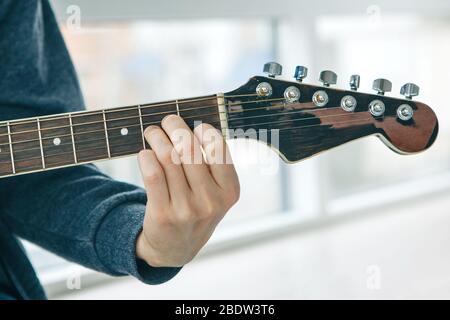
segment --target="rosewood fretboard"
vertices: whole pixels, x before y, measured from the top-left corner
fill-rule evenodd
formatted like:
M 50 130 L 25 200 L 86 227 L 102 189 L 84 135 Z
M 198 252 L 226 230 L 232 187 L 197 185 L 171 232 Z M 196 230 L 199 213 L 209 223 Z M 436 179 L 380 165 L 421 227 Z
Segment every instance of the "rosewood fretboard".
M 134 154 L 145 148 L 149 148 L 143 136 L 143 132 L 148 125 L 159 125 L 163 118 L 170 114 L 177 114 L 185 119 L 188 125 L 193 129 L 195 121 L 207 122 L 221 130 L 219 106 L 220 97 L 216 95 L 178 100 L 159 103 L 131 106 L 95 111 L 88 111 L 0 122 L 0 177 L 74 165 L 84 163 Z
M 379 94 L 370 94 L 349 90 L 344 90 L 276 79 L 268 77 L 252 77 L 246 84 L 228 93 L 188 99 L 94 111 L 87 111 L 0 122 L 0 177 L 69 166 L 134 154 L 148 147 L 143 136 L 144 129 L 150 125 L 159 125 L 164 117 L 170 114 L 179 114 L 192 129 L 197 122 L 209 123 L 221 131 L 225 138 L 241 138 L 256 139 L 275 149 L 286 162 L 295 162 L 362 137 L 373 135 L 380 137 L 384 143 L 397 152 L 403 154 L 417 153 L 430 147 L 437 137 L 438 121 L 432 109 L 425 104 L 408 99 L 400 99 Z M 374 115 L 370 108 L 374 103 L 385 110 L 379 115 Z M 350 97 L 354 99 L 353 110 L 345 105 Z M 319 104 L 315 99 L 320 94 L 326 105 Z M 406 119 L 403 111 L 409 109 L 410 118 Z M 260 91 L 261 85 L 271 90 Z M 292 93 L 296 99 L 292 100 Z

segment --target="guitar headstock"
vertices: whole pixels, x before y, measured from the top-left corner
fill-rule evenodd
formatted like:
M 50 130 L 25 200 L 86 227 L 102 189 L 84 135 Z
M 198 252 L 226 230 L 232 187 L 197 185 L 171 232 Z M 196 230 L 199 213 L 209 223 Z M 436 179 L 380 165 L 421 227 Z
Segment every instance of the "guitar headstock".
M 280 80 L 276 78 L 281 72 L 281 65 L 272 62 L 265 65 L 264 71 L 268 73 L 268 77 L 258 76 L 252 77 L 246 84 L 224 95 L 228 126 L 232 136 L 242 135 L 242 130 L 256 132 L 258 138 L 279 151 L 285 161 L 294 162 L 359 138 L 375 134 L 391 149 L 402 154 L 413 154 L 427 149 L 435 141 L 438 131 L 438 121 L 434 112 L 428 105 L 411 99 L 419 93 L 419 87 L 411 83 L 404 85 L 401 90 L 403 99 L 388 96 L 384 93 L 391 91 L 392 83 L 385 79 L 376 79 L 372 85 L 377 94 L 358 92 L 360 79 L 358 75 L 353 75 L 350 80 L 350 90 L 345 90 L 332 87 L 336 82 L 338 76 L 332 71 L 322 71 L 319 78 L 323 85 L 304 84 L 303 80 L 307 75 L 307 68 L 298 65 L 295 71 L 295 81 Z M 261 129 L 267 139 L 261 139 L 260 134 Z M 274 129 L 276 137 L 270 133 Z M 256 136 L 250 133 L 250 137 Z

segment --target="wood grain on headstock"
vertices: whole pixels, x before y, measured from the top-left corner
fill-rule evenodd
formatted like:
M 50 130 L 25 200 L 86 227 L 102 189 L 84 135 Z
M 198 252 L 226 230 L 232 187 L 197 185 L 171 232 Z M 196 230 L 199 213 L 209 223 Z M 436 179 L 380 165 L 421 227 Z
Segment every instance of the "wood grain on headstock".
M 285 161 L 295 162 L 354 140 L 371 135 L 378 135 L 386 145 L 398 153 L 407 154 L 419 152 L 428 148 L 436 138 L 438 130 L 438 123 L 434 112 L 425 104 L 409 100 L 404 100 L 390 97 L 318 86 L 263 77 L 253 77 L 245 85 L 225 95 L 228 104 L 230 128 L 259 129 L 279 129 L 279 138 L 278 145 L 274 145 L 270 140 L 268 144 L 277 149 Z M 292 85 L 297 87 L 301 93 L 300 100 L 296 103 L 286 104 L 282 102 L 284 90 Z M 368 111 L 368 104 L 375 99 L 382 100 L 387 108 L 384 116 L 375 118 Z M 414 116 L 412 120 L 405 122 L 398 119 L 396 113 L 397 107 L 404 103 L 408 103 L 414 110 Z M 269 82 L 273 89 L 273 93 L 269 99 L 255 97 L 255 87 L 262 82 Z M 356 98 L 358 104 L 354 112 L 344 111 L 340 106 L 340 100 L 346 95 L 351 95 Z M 318 107 L 313 104 L 312 97 L 317 90 L 324 90 L 329 95 L 329 103 L 324 107 Z
M 420 152 L 430 147 L 436 139 L 438 132 L 438 120 L 433 110 L 426 104 L 419 102 L 411 102 L 414 109 L 414 118 L 406 124 L 401 123 L 396 117 L 387 117 L 379 127 L 383 130 L 384 133 L 382 137 L 388 142 L 388 146 L 392 147 L 396 152 L 410 154 Z

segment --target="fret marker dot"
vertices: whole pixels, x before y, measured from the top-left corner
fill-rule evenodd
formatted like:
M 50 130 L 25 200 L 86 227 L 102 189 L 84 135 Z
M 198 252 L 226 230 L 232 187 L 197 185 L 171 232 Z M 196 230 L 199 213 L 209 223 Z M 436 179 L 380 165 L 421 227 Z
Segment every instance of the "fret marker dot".
M 53 144 L 57 146 L 60 145 L 61 141 L 61 139 L 59 138 L 54 138 L 53 140 Z
M 122 136 L 124 136 L 128 134 L 128 129 L 126 128 L 122 128 L 120 132 Z

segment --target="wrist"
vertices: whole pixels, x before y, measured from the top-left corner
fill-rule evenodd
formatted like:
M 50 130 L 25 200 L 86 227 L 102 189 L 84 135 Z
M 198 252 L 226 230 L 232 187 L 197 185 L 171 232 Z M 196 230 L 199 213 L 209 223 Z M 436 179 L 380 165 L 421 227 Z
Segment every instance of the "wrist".
M 146 262 L 149 266 L 154 267 L 162 267 L 162 266 L 158 261 L 158 260 L 153 252 L 152 248 L 148 243 L 148 242 L 145 237 L 145 235 L 143 231 L 141 231 L 138 236 L 136 242 L 136 254 L 137 258 Z

